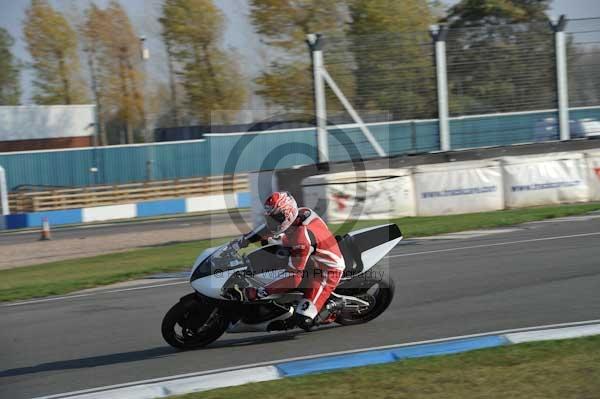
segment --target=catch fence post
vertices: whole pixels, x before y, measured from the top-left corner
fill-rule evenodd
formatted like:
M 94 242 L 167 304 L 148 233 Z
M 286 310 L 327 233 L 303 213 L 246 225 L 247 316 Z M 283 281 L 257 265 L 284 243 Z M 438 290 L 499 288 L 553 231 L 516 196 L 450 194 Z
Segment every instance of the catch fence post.
M 319 34 L 309 34 L 307 37 L 307 43 L 311 52 L 312 65 L 313 69 L 314 87 L 315 116 L 316 120 L 318 163 L 328 162 L 329 158 L 327 128 L 327 118 L 325 94 L 325 89 L 323 71 L 324 66 L 322 49 L 323 45 L 323 37 Z
M 551 23 L 551 27 L 554 33 L 555 45 L 558 100 L 558 106 L 560 138 L 561 141 L 570 140 L 569 112 L 568 89 L 567 62 L 565 31 L 564 31 L 567 21 L 564 15 L 561 15 L 556 23 Z
M 440 25 L 431 28 L 430 33 L 435 45 L 435 57 L 437 89 L 438 109 L 440 144 L 440 149 L 445 152 L 451 150 L 451 143 L 449 121 L 448 98 L 447 70 L 446 57 L 446 40 L 448 30 L 446 25 Z

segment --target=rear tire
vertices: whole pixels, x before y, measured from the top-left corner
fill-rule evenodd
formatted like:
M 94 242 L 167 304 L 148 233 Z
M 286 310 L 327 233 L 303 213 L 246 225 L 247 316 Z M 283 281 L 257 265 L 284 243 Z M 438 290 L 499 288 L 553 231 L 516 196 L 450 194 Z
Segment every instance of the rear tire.
M 201 348 L 215 341 L 224 333 L 228 326 L 229 322 L 227 318 L 223 316 L 219 309 L 215 306 L 197 297 L 192 300 L 183 300 L 175 304 L 166 314 L 163 319 L 161 329 L 164 340 L 170 345 L 178 349 L 185 350 Z
M 357 287 L 347 288 L 343 287 L 335 292 L 338 294 L 352 296 L 362 299 L 370 303 L 369 308 L 362 312 L 344 312 L 344 310 L 336 317 L 335 322 L 344 325 L 353 325 L 366 323 L 374 319 L 383 313 L 391 303 L 394 297 L 395 287 L 393 280 L 389 279 L 383 280 L 367 280 L 358 282 Z

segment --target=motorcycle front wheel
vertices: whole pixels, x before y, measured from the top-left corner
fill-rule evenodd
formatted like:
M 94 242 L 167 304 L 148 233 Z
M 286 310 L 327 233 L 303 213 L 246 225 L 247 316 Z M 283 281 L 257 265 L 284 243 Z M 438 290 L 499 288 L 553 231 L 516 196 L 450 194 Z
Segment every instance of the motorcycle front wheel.
M 161 329 L 164 340 L 170 345 L 178 349 L 185 350 L 201 348 L 215 341 L 224 333 L 228 326 L 229 322 L 223 315 L 219 308 L 198 297 L 193 296 L 193 299 L 183 300 L 175 304 L 166 314 L 163 319 Z M 192 298 L 193 294 L 185 298 Z

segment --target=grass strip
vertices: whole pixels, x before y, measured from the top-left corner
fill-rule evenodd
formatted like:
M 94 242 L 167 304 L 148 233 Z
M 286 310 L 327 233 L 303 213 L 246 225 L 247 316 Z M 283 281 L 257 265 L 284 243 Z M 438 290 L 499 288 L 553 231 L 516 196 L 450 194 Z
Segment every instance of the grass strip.
M 297 399 L 299 394 L 304 397 L 359 399 L 369 398 L 452 399 L 477 398 L 501 399 L 505 398 L 550 399 L 600 398 L 600 336 L 567 340 L 538 342 L 480 350 L 454 355 L 404 360 L 389 364 L 363 367 L 334 372 L 256 383 L 175 397 L 170 399 L 222 399 L 245 398 L 278 399 Z
M 157 273 L 183 270 L 191 265 L 198 254 L 204 249 L 226 241 L 227 239 L 209 240 L 173 244 L 112 254 L 54 262 L 0 271 L 0 301 L 8 301 L 65 294 L 79 290 L 138 278 Z M 408 217 L 392 220 L 401 227 L 405 237 L 427 236 L 476 229 L 506 226 L 532 221 L 583 214 L 600 209 L 600 203 L 583 204 L 521 209 L 470 214 L 427 217 Z M 388 221 L 369 221 L 365 222 L 352 222 L 330 226 L 338 235 L 348 231 L 384 223 Z

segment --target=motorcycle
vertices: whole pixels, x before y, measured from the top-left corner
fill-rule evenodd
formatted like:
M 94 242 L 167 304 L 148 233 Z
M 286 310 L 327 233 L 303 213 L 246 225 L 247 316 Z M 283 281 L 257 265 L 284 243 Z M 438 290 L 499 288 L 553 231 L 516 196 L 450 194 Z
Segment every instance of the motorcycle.
M 302 286 L 288 292 L 269 295 L 258 300 L 250 301 L 243 295 L 246 287 L 262 288 L 286 273 L 290 255 L 289 250 L 277 243 L 273 243 L 244 255 L 232 250 L 228 244 L 205 250 L 196 260 L 191 271 L 190 282 L 194 292 L 181 298 L 164 316 L 161 328 L 163 337 L 168 344 L 179 349 L 194 349 L 203 347 L 215 341 L 224 333 L 263 332 L 286 330 L 285 321 L 293 315 L 295 307 L 303 297 Z M 388 224 L 359 230 L 336 237 L 346 265 L 341 281 L 315 319 L 314 327 L 334 322 L 343 325 L 352 325 L 366 323 L 376 318 L 386 310 L 394 297 L 394 282 L 382 271 L 374 267 L 402 240 L 402 233 L 396 224 Z M 308 264 L 305 272 L 311 272 Z

